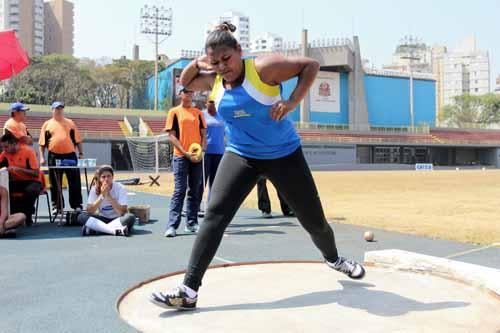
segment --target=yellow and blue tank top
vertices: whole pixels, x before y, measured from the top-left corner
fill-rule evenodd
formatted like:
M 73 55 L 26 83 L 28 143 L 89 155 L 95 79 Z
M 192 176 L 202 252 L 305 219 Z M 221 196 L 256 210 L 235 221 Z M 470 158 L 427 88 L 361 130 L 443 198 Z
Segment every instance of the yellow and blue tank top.
M 281 100 L 281 85 L 272 86 L 262 82 L 255 68 L 254 59 L 245 59 L 245 77 L 242 85 L 228 90 L 224 88 L 222 77 L 217 74 L 210 97 L 215 103 L 217 111 L 224 118 L 227 141 L 227 150 L 246 157 L 258 159 L 273 159 L 286 156 L 294 152 L 300 145 L 300 139 L 291 121 L 286 118 L 280 121 L 271 120 L 270 113 L 272 105 Z

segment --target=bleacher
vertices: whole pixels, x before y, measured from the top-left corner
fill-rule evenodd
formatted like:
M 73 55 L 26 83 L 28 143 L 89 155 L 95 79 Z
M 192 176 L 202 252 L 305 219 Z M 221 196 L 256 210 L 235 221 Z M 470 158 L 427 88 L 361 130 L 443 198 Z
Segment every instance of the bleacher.
M 359 132 L 342 130 L 299 129 L 298 133 L 304 142 L 321 142 L 363 144 L 406 144 L 437 145 L 470 144 L 500 145 L 500 131 L 489 130 L 478 130 L 435 128 L 426 133 L 388 132 L 373 131 L 369 132 Z M 120 123 L 123 119 L 123 115 L 119 114 L 113 115 L 99 115 L 71 114 L 67 116 L 75 122 L 83 138 L 124 139 L 125 135 Z M 52 117 L 51 112 L 28 112 L 26 123 L 28 129 L 33 136 L 37 138 L 44 122 Z M 155 135 L 161 134 L 165 126 L 165 117 L 142 117 Z M 11 114 L 0 114 L 0 125 L 4 124 Z
M 165 125 L 166 119 L 154 119 L 143 117 L 143 119 L 149 126 L 154 134 L 155 135 L 159 135 L 165 127 Z
M 492 130 L 488 131 L 484 130 L 476 130 L 454 129 L 443 129 L 438 128 L 430 130 L 430 134 L 432 135 L 433 139 L 440 143 L 447 144 L 483 144 L 500 145 L 500 131 L 496 131 Z
M 435 143 L 435 142 L 431 135 L 427 134 L 413 133 L 401 134 L 370 132 L 364 133 L 345 131 L 299 131 L 299 134 L 303 141 L 314 141 L 348 143 L 367 143 L 371 144 L 376 143 L 401 143 L 422 144 Z
M 81 115 L 78 116 L 74 115 L 67 117 L 74 121 L 83 138 L 112 138 L 125 137 L 119 124 L 121 117 L 105 117 L 107 118 L 85 116 Z M 38 137 L 42 126 L 45 121 L 51 118 L 51 113 L 43 114 L 28 113 L 26 119 L 26 125 L 29 131 L 34 137 Z M 11 115 L 2 114 L 0 117 L 0 124 L 3 125 Z
M 455 129 L 431 129 L 429 133 L 402 133 L 380 132 L 376 131 L 368 132 L 357 132 L 345 130 L 298 130 L 299 135 L 304 142 L 330 142 L 360 144 L 414 144 L 425 145 L 429 144 L 433 145 L 438 144 L 500 144 L 500 131 L 457 130 Z M 165 119 L 153 118 L 143 118 L 147 123 L 155 135 L 159 134 L 164 129 L 165 123 Z

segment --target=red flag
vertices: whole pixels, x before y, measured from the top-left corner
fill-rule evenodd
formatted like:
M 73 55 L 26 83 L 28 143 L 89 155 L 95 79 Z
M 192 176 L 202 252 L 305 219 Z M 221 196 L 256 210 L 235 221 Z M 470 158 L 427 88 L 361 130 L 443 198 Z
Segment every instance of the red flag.
M 19 42 L 17 38 L 14 30 L 9 30 L 5 31 L 0 31 L 0 80 L 4 80 L 9 78 L 21 72 L 25 68 L 29 65 L 29 58 L 26 51 L 22 47 Z

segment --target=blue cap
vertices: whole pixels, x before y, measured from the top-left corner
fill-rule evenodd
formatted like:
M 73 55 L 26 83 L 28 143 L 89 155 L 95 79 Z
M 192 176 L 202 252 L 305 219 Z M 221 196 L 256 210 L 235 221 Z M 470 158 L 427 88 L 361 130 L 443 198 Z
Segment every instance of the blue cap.
M 54 109 L 59 108 L 63 108 L 65 107 L 64 104 L 58 101 L 56 101 L 52 103 L 51 108 Z
M 13 111 L 26 111 L 31 109 L 27 107 L 22 103 L 18 102 L 17 102 L 10 104 L 10 110 Z

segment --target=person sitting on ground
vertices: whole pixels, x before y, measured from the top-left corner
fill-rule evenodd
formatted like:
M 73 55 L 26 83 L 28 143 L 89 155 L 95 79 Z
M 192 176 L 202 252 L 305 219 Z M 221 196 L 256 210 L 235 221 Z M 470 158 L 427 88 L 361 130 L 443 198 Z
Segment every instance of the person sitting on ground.
M 11 104 L 10 109 L 11 113 L 11 117 L 5 122 L 3 130 L 3 134 L 8 133 L 12 134 L 22 143 L 29 145 L 33 145 L 33 140 L 25 125 L 26 113 L 30 109 L 22 103 L 17 102 Z
M 94 184 L 91 189 L 89 194 L 86 212 L 82 212 L 78 217 L 78 224 L 82 225 L 82 236 L 101 233 L 119 236 L 129 236 L 132 232 L 136 217 L 132 214 L 128 213 L 127 200 L 127 191 L 123 185 L 114 181 L 114 172 L 112 167 L 108 165 L 103 165 L 97 169 L 93 182 Z
M 26 217 L 26 225 L 32 225 L 32 215 L 34 212 L 35 203 L 42 189 L 38 161 L 35 152 L 32 147 L 24 144 L 20 144 L 13 134 L 7 133 L 0 138 L 0 143 L 3 151 L 0 155 L 0 167 L 7 167 L 9 174 L 10 208 L 11 213 L 23 213 Z M 20 194 L 22 197 L 17 196 Z
M 8 215 L 8 190 L 4 187 L 0 186 L 0 238 L 5 238 L 16 237 L 16 228 L 24 224 L 27 217 L 22 213 L 17 213 Z

